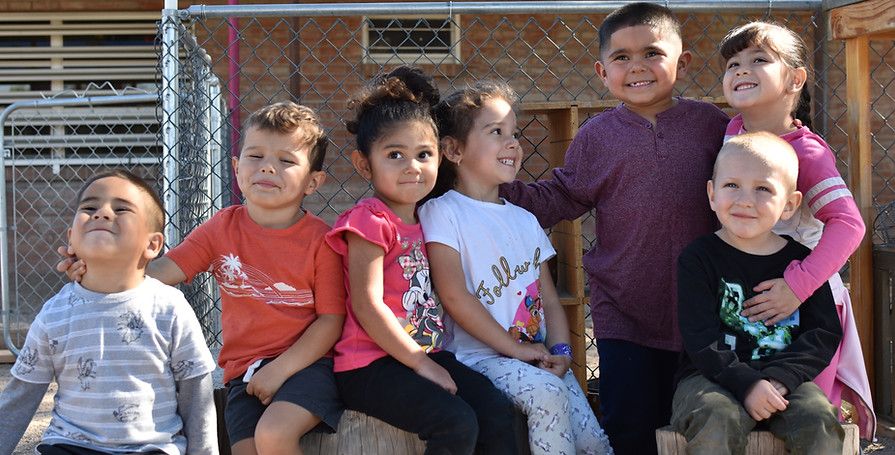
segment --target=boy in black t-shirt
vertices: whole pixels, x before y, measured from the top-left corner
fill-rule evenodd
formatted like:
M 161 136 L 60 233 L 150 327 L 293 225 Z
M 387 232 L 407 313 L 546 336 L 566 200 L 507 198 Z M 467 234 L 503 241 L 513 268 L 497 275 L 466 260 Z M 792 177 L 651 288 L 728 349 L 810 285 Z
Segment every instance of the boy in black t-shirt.
M 769 327 L 741 316 L 743 301 L 751 297 L 755 284 L 781 275 L 791 261 L 805 258 L 810 250 L 789 237 L 780 237 L 771 230 L 778 220 L 791 218 L 803 198 L 795 189 L 799 160 L 790 145 L 771 133 L 750 133 L 731 138 L 721 149 L 707 188 L 710 204 L 723 227 L 714 233 L 696 240 L 681 253 L 678 263 L 679 324 L 685 350 L 682 355 L 678 386 L 673 399 L 672 427 L 687 438 L 689 454 L 743 453 L 749 432 L 760 422 L 783 441 L 791 453 L 840 454 L 844 435 L 831 403 L 811 380 L 828 365 L 841 339 L 841 329 L 829 284 L 824 284 L 789 318 Z

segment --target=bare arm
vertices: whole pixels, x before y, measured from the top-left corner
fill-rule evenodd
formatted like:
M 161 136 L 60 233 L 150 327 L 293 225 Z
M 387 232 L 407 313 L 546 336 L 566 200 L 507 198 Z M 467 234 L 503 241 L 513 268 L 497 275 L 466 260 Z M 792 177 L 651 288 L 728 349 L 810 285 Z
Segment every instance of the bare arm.
M 351 308 L 361 325 L 371 338 L 388 354 L 403 364 L 452 393 L 456 392 L 456 386 L 447 371 L 430 359 L 423 350 L 407 333 L 383 301 L 383 271 L 384 249 L 348 231 L 345 235 L 348 245 L 348 267 Z
M 567 319 L 558 297 L 547 262 L 545 261 L 540 264 L 539 291 L 547 329 L 547 346 L 553 346 L 559 343 L 569 344 L 570 340 L 569 328 Z M 553 373 L 562 378 L 571 366 L 571 357 L 551 354 L 547 361 L 541 362 L 540 367 Z
M 172 259 L 162 256 L 151 261 L 148 265 L 146 271 L 147 275 L 160 281 L 168 285 L 175 285 L 183 282 L 188 278 L 182 270 Z
M 146 274 L 168 285 L 175 285 L 183 282 L 188 278 L 182 270 L 174 261 L 167 257 L 163 256 L 149 262 L 146 269 Z M 56 269 L 61 272 L 64 272 L 71 281 L 79 282 L 86 272 L 86 264 L 75 256 L 68 248 L 63 246 L 56 250 L 64 257 L 57 264 Z
M 500 354 L 525 361 L 537 361 L 546 360 L 546 351 L 529 344 L 516 342 L 506 329 L 500 326 L 477 298 L 464 287 L 465 277 L 459 253 L 449 246 L 431 241 L 427 246 L 433 279 L 436 290 L 446 310 L 457 323 L 471 335 L 489 346 Z

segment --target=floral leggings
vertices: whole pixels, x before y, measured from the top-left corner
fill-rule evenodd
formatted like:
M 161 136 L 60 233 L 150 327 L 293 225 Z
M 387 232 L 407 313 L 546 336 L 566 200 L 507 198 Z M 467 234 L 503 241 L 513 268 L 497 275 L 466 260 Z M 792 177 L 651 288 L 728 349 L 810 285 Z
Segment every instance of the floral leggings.
M 471 364 L 471 368 L 491 379 L 495 386 L 509 396 L 513 401 L 528 417 L 529 438 L 531 454 L 585 454 L 604 455 L 613 453 L 607 437 L 599 425 L 574 375 L 569 370 L 563 378 L 519 360 L 505 357 L 494 357 Z

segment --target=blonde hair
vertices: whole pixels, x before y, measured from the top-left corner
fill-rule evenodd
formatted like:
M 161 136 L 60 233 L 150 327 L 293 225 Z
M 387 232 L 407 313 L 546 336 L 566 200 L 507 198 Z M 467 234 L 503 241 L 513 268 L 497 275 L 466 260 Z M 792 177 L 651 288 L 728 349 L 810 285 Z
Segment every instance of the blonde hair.
M 798 174 L 798 158 L 794 149 L 790 144 L 776 135 L 763 131 L 758 131 L 735 136 L 726 141 L 719 153 L 714 165 L 712 178 L 715 179 L 721 162 L 724 157 L 735 154 L 743 154 L 759 161 L 764 165 L 781 173 L 784 185 L 790 192 L 796 189 Z

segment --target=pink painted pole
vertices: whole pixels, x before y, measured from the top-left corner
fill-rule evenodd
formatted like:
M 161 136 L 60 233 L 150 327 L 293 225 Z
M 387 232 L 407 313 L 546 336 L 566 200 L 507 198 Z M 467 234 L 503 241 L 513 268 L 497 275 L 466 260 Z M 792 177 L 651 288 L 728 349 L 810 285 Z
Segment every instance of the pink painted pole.
M 240 47 L 238 34 L 239 28 L 239 19 L 231 16 L 228 20 L 228 44 L 227 48 L 228 62 L 228 108 L 230 112 L 230 134 L 231 156 L 235 157 L 239 156 L 240 129 L 241 125 L 240 106 Z M 232 197 L 231 203 L 235 204 L 240 202 L 240 192 L 235 179 L 232 179 L 231 186 Z M 228 0 L 228 5 L 238 5 L 239 0 Z

